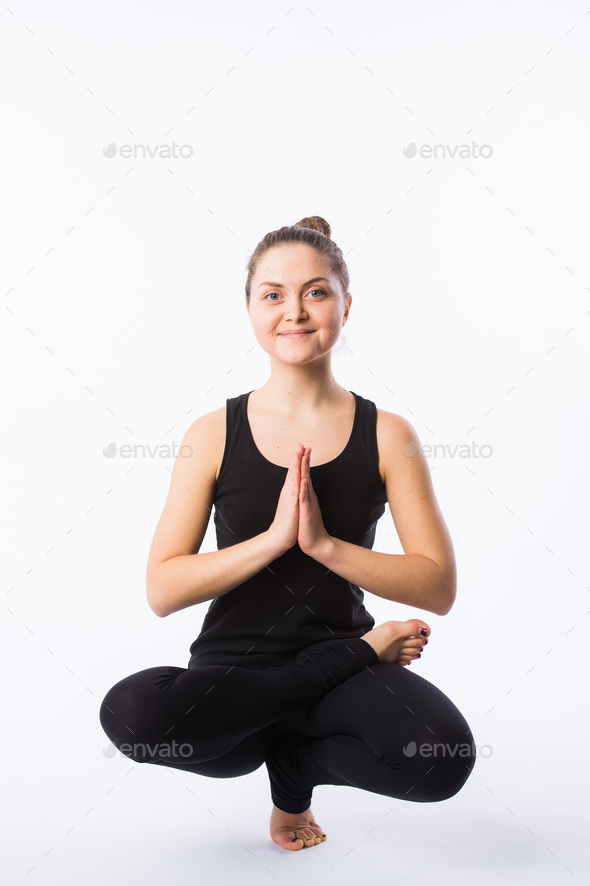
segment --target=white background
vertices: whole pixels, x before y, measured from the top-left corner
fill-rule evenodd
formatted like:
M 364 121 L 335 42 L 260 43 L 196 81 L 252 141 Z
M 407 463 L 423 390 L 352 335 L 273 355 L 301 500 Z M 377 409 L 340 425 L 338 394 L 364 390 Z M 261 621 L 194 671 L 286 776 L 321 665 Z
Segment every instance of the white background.
M 14 2 L 0 11 L 2 226 L 2 595 L 5 881 L 31 884 L 239 883 L 350 883 L 381 877 L 404 883 L 583 883 L 590 870 L 587 849 L 588 738 L 586 637 L 589 603 L 588 523 L 589 151 L 590 14 L 584 2 L 448 3 L 221 3 Z M 240 779 L 209 779 L 110 755 L 97 711 L 108 688 L 127 674 L 160 664 L 185 666 L 208 603 L 158 620 L 144 598 L 148 549 L 167 494 L 174 458 L 161 447 L 179 444 L 192 420 L 268 379 L 268 358 L 254 339 L 244 304 L 245 264 L 264 233 L 312 214 L 324 215 L 348 260 L 353 300 L 350 317 L 332 363 L 338 383 L 411 420 L 423 444 L 441 446 L 428 460 L 439 503 L 454 541 L 459 579 L 456 606 L 443 618 L 366 594 L 366 605 L 377 621 L 418 615 L 433 627 L 428 653 L 411 668 L 440 687 L 460 708 L 484 751 L 462 792 L 438 805 L 403 802 L 345 787 L 321 786 L 314 793 L 314 812 L 330 838 L 310 851 L 284 852 L 268 836 L 270 797 L 266 767 Z M 104 157 L 107 145 L 172 145 L 191 145 L 190 159 Z M 487 156 L 403 156 L 410 145 L 488 145 Z M 111 443 L 160 446 L 155 457 L 104 457 Z M 390 514 L 379 522 L 375 550 L 401 553 Z M 201 550 L 216 549 L 212 520 Z

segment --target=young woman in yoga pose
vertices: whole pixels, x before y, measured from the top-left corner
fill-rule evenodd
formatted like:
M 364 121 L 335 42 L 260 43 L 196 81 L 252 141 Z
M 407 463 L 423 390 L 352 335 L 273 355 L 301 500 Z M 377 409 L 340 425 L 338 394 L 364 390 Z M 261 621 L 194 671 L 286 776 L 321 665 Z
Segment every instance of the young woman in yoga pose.
M 456 571 L 453 548 L 414 429 L 407 420 L 340 386 L 331 371 L 331 352 L 348 318 L 352 301 L 346 264 L 326 221 L 316 215 L 267 234 L 250 257 L 246 287 L 246 306 L 256 339 L 270 357 L 271 375 L 262 387 L 227 400 L 226 405 L 199 418 L 187 430 L 175 467 L 168 496 L 151 547 L 147 570 L 147 600 L 160 617 L 211 600 L 186 668 L 158 665 L 123 678 L 108 691 L 100 707 L 100 722 L 113 743 L 131 759 L 221 778 L 241 776 L 267 764 L 272 802 L 270 837 L 285 850 L 315 846 L 327 838 L 310 809 L 315 785 L 344 785 L 415 802 L 439 802 L 459 792 L 475 763 L 475 742 L 465 718 L 443 691 L 408 669 L 427 645 L 431 627 L 419 618 L 376 625 L 363 603 L 363 591 L 440 615 L 448 614 L 456 597 Z M 405 554 L 373 552 L 376 524 L 388 504 Z M 218 551 L 199 553 L 214 505 Z

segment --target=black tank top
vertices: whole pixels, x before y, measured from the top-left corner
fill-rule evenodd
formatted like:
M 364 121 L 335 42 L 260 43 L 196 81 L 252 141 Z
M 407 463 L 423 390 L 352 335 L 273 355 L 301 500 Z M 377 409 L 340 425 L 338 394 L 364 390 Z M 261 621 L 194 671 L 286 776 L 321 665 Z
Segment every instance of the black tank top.
M 211 601 L 199 635 L 190 647 L 189 669 L 205 664 L 226 664 L 256 668 L 281 665 L 293 660 L 301 649 L 329 639 L 361 636 L 374 627 L 375 621 L 363 604 L 363 590 L 303 553 L 297 542 L 294 546 L 244 582 Z M 317 496 L 326 530 L 332 536 L 369 549 L 373 546 L 377 521 L 383 515 L 387 501 L 386 490 L 379 473 L 376 428 L 376 404 L 353 392 L 356 404 L 353 428 L 345 449 L 333 460 L 310 468 L 313 488 Z M 279 497 L 288 469 L 268 461 L 256 447 L 247 418 L 248 392 L 227 400 L 225 449 L 216 486 L 214 515 L 218 550 L 245 541 L 268 529 L 274 518 Z

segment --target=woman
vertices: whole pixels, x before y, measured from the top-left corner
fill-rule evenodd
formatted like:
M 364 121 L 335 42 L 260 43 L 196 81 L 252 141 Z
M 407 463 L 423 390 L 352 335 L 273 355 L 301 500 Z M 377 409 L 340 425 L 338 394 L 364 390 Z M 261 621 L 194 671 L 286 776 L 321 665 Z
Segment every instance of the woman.
M 188 667 L 156 666 L 125 677 L 110 689 L 100 707 L 101 725 L 116 746 L 133 760 L 174 767 L 210 777 L 236 777 L 267 765 L 272 801 L 270 836 L 281 848 L 299 850 L 327 839 L 310 810 L 314 785 L 346 785 L 401 799 L 432 803 L 456 795 L 469 776 L 475 759 L 475 743 L 463 715 L 440 689 L 407 669 L 427 645 L 430 627 L 422 620 L 388 621 L 378 627 L 364 605 L 361 587 L 381 597 L 443 615 L 451 610 L 457 589 L 453 547 L 414 430 L 406 420 L 339 386 L 331 372 L 331 351 L 349 315 L 352 300 L 346 264 L 325 220 L 314 216 L 265 235 L 247 265 L 246 306 L 257 341 L 270 356 L 271 376 L 263 387 L 227 400 L 226 406 L 200 417 L 186 432 L 150 552 L 147 571 L 147 600 L 159 617 L 211 599 L 200 633 L 191 646 Z M 388 501 L 405 554 L 395 555 L 372 551 L 376 524 Z M 198 553 L 214 506 L 218 552 Z

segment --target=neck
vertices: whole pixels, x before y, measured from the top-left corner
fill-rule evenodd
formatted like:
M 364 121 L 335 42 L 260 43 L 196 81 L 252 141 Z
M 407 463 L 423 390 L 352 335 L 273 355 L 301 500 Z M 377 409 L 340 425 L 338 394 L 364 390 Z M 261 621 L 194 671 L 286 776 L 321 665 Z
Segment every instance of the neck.
M 342 398 L 343 393 L 349 394 L 347 390 L 338 384 L 332 373 L 328 355 L 328 361 L 316 360 L 309 364 L 288 364 L 271 358 L 271 375 L 267 382 L 255 392 L 260 405 L 272 412 L 290 415 L 315 415 L 320 409 L 333 405 Z

